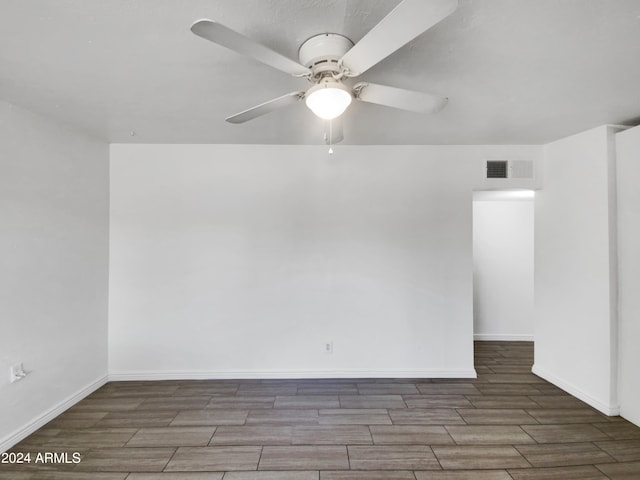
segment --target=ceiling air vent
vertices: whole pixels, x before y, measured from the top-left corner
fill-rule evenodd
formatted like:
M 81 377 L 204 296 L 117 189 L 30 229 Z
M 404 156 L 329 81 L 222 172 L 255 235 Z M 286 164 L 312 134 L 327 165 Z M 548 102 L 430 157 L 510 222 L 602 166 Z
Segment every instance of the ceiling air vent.
M 501 160 L 492 160 L 486 162 L 486 178 L 508 178 L 508 162 Z
M 509 178 L 519 178 L 526 179 L 534 177 L 533 165 L 533 161 L 521 160 L 510 160 L 509 163 Z
M 505 179 L 509 178 L 516 179 L 534 179 L 534 174 L 533 161 L 529 160 L 486 160 L 486 179 Z

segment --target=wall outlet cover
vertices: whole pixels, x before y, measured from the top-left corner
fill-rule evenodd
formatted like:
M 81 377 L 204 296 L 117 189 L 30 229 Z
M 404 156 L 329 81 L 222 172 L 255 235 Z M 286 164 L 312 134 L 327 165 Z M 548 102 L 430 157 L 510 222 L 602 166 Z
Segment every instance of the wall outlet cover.
M 22 379 L 26 376 L 26 372 L 24 371 L 23 364 L 21 363 L 17 363 L 10 366 L 10 378 L 12 383 L 18 381 Z

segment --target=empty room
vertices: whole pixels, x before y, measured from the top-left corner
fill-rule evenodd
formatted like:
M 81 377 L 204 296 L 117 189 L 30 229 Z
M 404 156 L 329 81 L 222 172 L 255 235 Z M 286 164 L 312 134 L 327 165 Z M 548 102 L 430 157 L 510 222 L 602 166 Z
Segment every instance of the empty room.
M 640 0 L 0 0 L 0 480 L 640 480 L 640 61 Z

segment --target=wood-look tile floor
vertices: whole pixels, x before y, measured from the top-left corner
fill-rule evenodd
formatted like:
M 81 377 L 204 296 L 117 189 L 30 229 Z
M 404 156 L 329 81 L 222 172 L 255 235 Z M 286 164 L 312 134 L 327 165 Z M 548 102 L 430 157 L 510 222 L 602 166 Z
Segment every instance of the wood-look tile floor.
M 81 452 L 81 463 L 64 465 L 0 465 L 0 479 L 195 480 L 547 480 L 640 479 L 640 429 L 619 417 L 607 417 L 531 373 L 533 344 L 525 342 L 477 342 L 474 349 L 478 380 L 414 379 L 254 380 L 116 382 L 107 384 L 13 448 L 13 452 Z

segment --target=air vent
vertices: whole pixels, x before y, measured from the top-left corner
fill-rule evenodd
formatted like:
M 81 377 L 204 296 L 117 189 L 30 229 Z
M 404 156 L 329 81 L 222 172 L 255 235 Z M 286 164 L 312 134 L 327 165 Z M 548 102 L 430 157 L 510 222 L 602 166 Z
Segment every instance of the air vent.
M 500 160 L 486 161 L 486 178 L 508 178 L 508 162 Z
M 486 163 L 486 179 L 534 179 L 534 168 L 532 160 L 488 160 Z
M 524 179 L 533 178 L 534 174 L 533 167 L 533 162 L 524 160 L 513 160 L 509 162 L 509 178 L 517 178 Z

